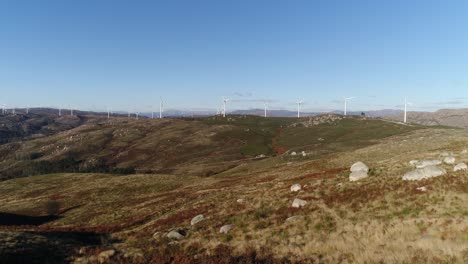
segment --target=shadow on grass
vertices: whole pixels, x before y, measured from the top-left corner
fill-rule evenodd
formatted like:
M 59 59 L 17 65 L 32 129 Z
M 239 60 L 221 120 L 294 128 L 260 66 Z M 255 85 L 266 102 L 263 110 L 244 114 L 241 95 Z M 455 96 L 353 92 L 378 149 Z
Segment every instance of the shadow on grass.
M 0 227 L 7 227 L 6 231 L 0 231 L 0 263 L 68 263 L 71 261 L 70 256 L 75 255 L 81 247 L 87 247 L 96 248 L 106 246 L 118 241 L 113 241 L 108 234 L 91 232 L 73 231 L 30 231 L 30 226 L 39 226 L 58 219 L 62 217 L 57 215 L 37 216 L 32 216 L 7 213 L 0 213 Z M 22 226 L 28 228 L 27 232 L 15 229 Z M 13 230 L 9 231 L 10 226 Z
M 60 216 L 53 215 L 39 216 L 32 216 L 16 214 L 8 213 L 1 213 L 0 211 L 0 226 L 20 226 L 24 225 L 33 226 L 38 226 L 49 222 L 54 221 L 60 218 Z
M 49 232 L 37 231 L 0 231 L 0 263 L 68 263 L 71 261 L 70 256 L 76 255 L 81 247 L 101 247 L 106 246 L 119 241 L 114 241 L 106 234 L 102 234 L 90 232 L 71 232 L 53 231 Z

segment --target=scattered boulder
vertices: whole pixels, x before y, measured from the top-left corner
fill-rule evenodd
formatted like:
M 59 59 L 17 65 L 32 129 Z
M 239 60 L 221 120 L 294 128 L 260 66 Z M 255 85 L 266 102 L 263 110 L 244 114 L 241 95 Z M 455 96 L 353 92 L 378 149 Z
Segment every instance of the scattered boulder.
M 419 163 L 419 160 L 412 160 L 408 163 L 412 166 L 414 166 Z
M 457 164 L 454 168 L 455 173 L 457 171 L 463 170 L 467 170 L 468 168 L 467 164 L 463 163 L 458 163 L 460 164 Z
M 349 175 L 349 181 L 357 181 L 368 177 L 368 176 L 367 172 L 362 170 L 363 171 L 359 171 L 353 172 Z
M 185 237 L 185 234 L 179 230 L 173 230 L 169 232 L 166 236 L 168 238 L 174 240 L 179 240 Z
M 191 220 L 191 225 L 193 226 L 200 222 L 204 220 L 204 216 L 201 214 L 196 216 Z
M 441 157 L 450 157 L 454 155 L 452 154 L 454 153 L 445 151 L 441 153 L 440 156 Z
M 305 151 L 302 151 L 301 154 L 303 157 L 306 157 L 307 155 Z
M 426 192 L 427 190 L 427 188 L 423 186 L 424 187 L 418 187 L 415 189 L 422 192 Z
M 369 167 L 365 164 L 364 163 L 359 161 L 359 162 L 354 163 L 351 167 L 350 170 L 351 172 L 364 171 L 367 173 L 369 171 Z
M 300 208 L 306 205 L 308 203 L 304 200 L 296 198 L 293 202 L 292 205 L 293 208 Z
M 412 181 L 416 181 L 429 178 L 441 176 L 446 174 L 446 170 L 445 170 L 434 165 L 429 165 L 429 166 L 411 171 L 405 174 L 402 178 L 403 180 Z
M 299 184 L 295 184 L 293 185 L 292 185 L 290 189 L 291 189 L 291 192 L 297 192 L 301 190 L 301 185 Z
M 102 263 L 107 262 L 111 257 L 115 255 L 116 251 L 113 249 L 109 249 L 111 250 L 107 250 L 102 252 L 98 255 L 99 262 Z
M 349 180 L 352 181 L 357 181 L 368 177 L 368 175 L 369 167 L 365 164 L 362 162 L 357 162 L 353 164 L 350 169 L 351 173 L 349 176 Z
M 444 159 L 444 163 L 449 164 L 454 164 L 456 160 L 454 157 L 450 156 L 449 157 L 445 157 Z
M 293 216 L 288 218 L 284 221 L 287 223 L 294 222 L 303 218 L 303 216 Z
M 233 225 L 229 224 L 230 225 L 225 225 L 221 227 L 219 232 L 225 234 L 227 234 L 233 227 Z
M 416 168 L 420 169 L 425 167 L 428 166 L 433 166 L 442 164 L 442 162 L 441 161 L 437 159 L 432 159 L 434 160 L 424 160 L 420 161 L 416 164 Z
M 245 200 L 241 198 L 239 200 L 238 198 L 236 202 L 240 204 L 244 204 L 245 202 Z
M 468 150 L 464 149 L 466 150 L 463 150 L 459 153 L 463 154 L 467 154 L 468 152 Z
M 289 155 L 294 156 L 298 155 L 297 154 L 296 152 L 293 152 Z

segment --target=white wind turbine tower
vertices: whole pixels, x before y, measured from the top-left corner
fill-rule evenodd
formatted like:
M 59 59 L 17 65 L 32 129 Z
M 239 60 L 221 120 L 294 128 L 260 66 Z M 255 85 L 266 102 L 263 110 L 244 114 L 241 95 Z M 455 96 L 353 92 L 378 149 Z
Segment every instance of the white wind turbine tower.
M 159 114 L 159 118 L 162 119 L 163 115 L 163 111 L 164 103 L 161 97 L 160 99 L 160 107 Z
M 110 119 L 111 111 L 109 107 L 107 107 L 107 118 Z
M 348 100 L 351 100 L 355 98 L 356 97 L 347 97 L 349 98 L 344 98 L 344 114 L 346 117 L 347 113 L 347 104 Z
M 264 103 L 264 116 L 266 119 L 267 115 L 267 111 L 268 105 L 266 101 Z
M 5 115 L 6 113 L 6 104 L 3 104 L 2 109 L 2 114 Z
M 408 102 L 407 103 L 407 98 L 405 97 L 404 112 L 404 123 L 407 123 L 407 107 L 408 105 L 412 105 L 412 103 Z
M 303 103 L 303 99 L 299 99 L 296 103 L 297 103 L 297 117 L 300 118 L 300 115 L 301 107 Z
M 223 117 L 226 117 L 226 105 L 229 100 L 229 99 L 224 97 L 222 98 L 223 100 Z

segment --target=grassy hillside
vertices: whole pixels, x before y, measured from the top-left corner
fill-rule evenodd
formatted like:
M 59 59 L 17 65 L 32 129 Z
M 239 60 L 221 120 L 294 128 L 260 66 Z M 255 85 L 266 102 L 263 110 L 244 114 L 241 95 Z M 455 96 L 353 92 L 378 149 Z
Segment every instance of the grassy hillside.
M 357 117 L 339 118 L 331 122 L 324 122 L 317 125 L 307 126 L 310 122 L 331 117 L 314 117 L 301 119 L 289 118 L 266 118 L 251 116 L 230 116 L 226 118 L 214 117 L 195 119 L 152 119 L 138 120 L 119 117 L 110 120 L 86 117 L 75 117 L 87 120 L 80 126 L 42 138 L 0 145 L 0 157 L 3 161 L 3 165 L 0 169 L 0 179 L 4 179 L 52 173 L 71 172 L 89 172 L 122 174 L 135 173 L 168 173 L 178 175 L 210 176 L 231 169 L 253 160 L 257 157 L 281 155 L 289 150 L 297 150 L 306 151 L 312 159 L 324 154 L 364 147 L 388 136 L 409 132 L 422 127 L 401 125 L 376 119 L 368 119 Z
M 468 255 L 467 222 L 468 206 L 468 180 L 466 172 L 451 172 L 451 165 L 443 165 L 449 175 L 418 182 L 403 182 L 400 177 L 411 168 L 407 162 L 412 159 L 435 158 L 443 151 L 453 151 L 458 161 L 468 161 L 468 155 L 461 151 L 468 147 L 468 137 L 464 130 L 448 129 L 421 129 L 385 138 L 371 145 L 311 159 L 292 159 L 283 163 L 280 156 L 243 164 L 215 177 L 183 176 L 164 174 L 139 174 L 122 176 L 96 173 L 54 174 L 9 180 L 0 183 L 0 212 L 11 217 L 30 216 L 31 226 L 0 225 L 0 244 L 4 253 L 10 253 L 25 245 L 34 253 L 41 248 L 56 248 L 55 253 L 42 257 L 61 261 L 74 259 L 91 260 L 104 251 L 111 249 L 116 252 L 108 261 L 114 263 L 215 263 L 261 261 L 273 263 L 285 260 L 292 262 L 325 263 L 466 263 Z M 371 177 L 359 182 L 348 182 L 349 165 L 359 160 L 364 161 L 371 169 Z M 187 235 L 182 240 L 172 241 L 164 236 L 173 228 L 181 229 Z M 291 203 L 296 198 L 307 200 L 306 206 L 300 209 L 292 208 Z M 201 213 L 206 219 L 195 226 L 190 226 L 190 219 Z M 219 234 L 219 228 L 227 224 L 235 225 L 229 234 Z M 300 183 L 304 189 L 297 193 L 290 192 L 290 185 Z M 68 240 L 60 247 L 53 243 L 64 239 L 64 234 L 69 234 Z M 428 191 L 417 191 L 423 185 Z M 294 216 L 293 221 L 285 221 Z

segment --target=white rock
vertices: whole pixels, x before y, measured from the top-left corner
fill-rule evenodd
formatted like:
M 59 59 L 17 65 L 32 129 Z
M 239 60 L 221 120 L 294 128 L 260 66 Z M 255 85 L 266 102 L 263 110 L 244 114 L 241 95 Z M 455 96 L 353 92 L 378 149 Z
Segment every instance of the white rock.
M 453 156 L 453 153 L 451 152 L 444 151 L 446 152 L 442 152 L 440 155 L 440 157 L 449 157 Z
M 99 262 L 102 263 L 106 262 L 107 261 L 113 256 L 114 256 L 116 252 L 114 251 L 116 250 L 111 249 L 109 250 L 108 250 L 101 252 L 98 256 Z
M 291 155 L 292 156 L 296 156 L 298 154 L 296 152 L 292 152 Z
M 292 185 L 290 189 L 292 193 L 293 192 L 297 192 L 301 190 L 301 185 L 299 184 L 295 184 L 293 185 Z
M 233 225 L 229 224 L 231 225 L 225 225 L 221 227 L 219 232 L 222 233 L 227 234 L 233 227 Z
M 169 232 L 166 236 L 167 238 L 175 240 L 179 240 L 185 237 L 183 234 L 182 234 L 177 230 L 173 230 Z
M 244 204 L 245 202 L 245 200 L 241 198 L 239 200 L 238 198 L 236 202 L 240 204 Z
M 454 168 L 455 173 L 457 171 L 463 170 L 467 170 L 468 168 L 467 164 L 463 163 L 458 163 L 460 164 L 457 164 Z
M 302 151 L 301 154 L 303 157 L 306 157 L 307 155 L 305 151 Z
M 409 181 L 420 180 L 435 177 L 441 176 L 447 173 L 446 172 L 445 170 L 434 165 L 430 165 L 423 168 L 408 172 L 401 179 Z
M 364 163 L 359 161 L 359 162 L 354 163 L 351 167 L 350 170 L 352 172 L 361 171 L 365 171 L 367 173 L 369 171 L 369 167 L 365 164 Z
M 419 187 L 415 189 L 422 192 L 426 192 L 427 190 L 427 188 L 425 187 Z
M 412 160 L 408 163 L 412 166 L 414 166 L 419 163 L 419 160 Z
M 454 164 L 456 160 L 454 157 L 450 156 L 449 157 L 445 157 L 444 159 L 444 163 L 449 164 Z
M 201 214 L 196 216 L 191 220 L 191 225 L 193 226 L 200 222 L 204 220 L 204 216 Z
M 421 169 L 419 168 L 423 168 L 427 166 L 431 166 L 443 164 L 442 163 L 441 161 L 437 159 L 432 159 L 434 160 L 424 160 L 420 161 L 416 164 L 416 168 Z
M 288 223 L 290 222 L 294 222 L 303 218 L 303 216 L 293 216 L 288 218 L 284 221 Z
M 463 150 L 459 153 L 463 154 L 467 154 L 468 152 L 468 150 L 464 149 L 466 150 Z
M 349 177 L 349 181 L 357 181 L 368 177 L 368 175 L 366 171 L 362 170 L 358 171 L 357 171 L 350 173 Z
M 296 198 L 296 200 L 295 198 L 292 204 L 292 207 L 297 208 L 299 208 L 304 206 L 308 203 L 304 200 L 300 199 Z

